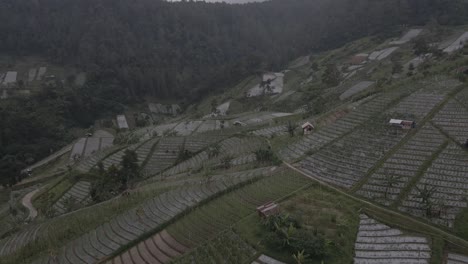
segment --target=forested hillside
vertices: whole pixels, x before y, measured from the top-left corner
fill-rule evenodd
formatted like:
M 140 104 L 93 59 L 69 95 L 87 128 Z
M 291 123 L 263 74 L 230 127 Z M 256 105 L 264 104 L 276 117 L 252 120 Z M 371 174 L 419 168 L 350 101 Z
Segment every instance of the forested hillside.
M 237 5 L 185 2 L 171 3 L 159 0 L 20 0 L 2 0 L 0 6 L 0 52 L 21 55 L 45 55 L 55 62 L 77 66 L 92 74 L 95 83 L 106 84 L 112 83 L 115 97 L 135 98 L 142 95 L 196 99 L 206 92 L 224 87 L 256 71 L 278 69 L 286 62 L 299 55 L 315 50 L 331 49 L 353 39 L 368 35 L 391 33 L 398 25 L 411 24 L 422 24 L 433 18 L 442 24 L 456 24 L 463 21 L 468 13 L 465 1 L 431 0 L 280 0 L 244 5 Z

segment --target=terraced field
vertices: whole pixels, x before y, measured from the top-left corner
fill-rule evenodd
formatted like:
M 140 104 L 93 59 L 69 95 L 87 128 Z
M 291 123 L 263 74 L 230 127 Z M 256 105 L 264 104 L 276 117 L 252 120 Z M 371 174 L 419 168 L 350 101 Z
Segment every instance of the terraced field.
M 409 117 L 413 116 L 417 119 L 415 121 L 420 120 L 426 116 L 435 106 L 443 101 L 445 97 L 444 93 L 437 92 L 437 93 L 428 92 L 424 90 L 421 90 L 412 94 L 403 100 L 395 107 L 389 110 L 390 113 L 398 113 Z
M 196 131 L 199 126 L 204 122 L 202 121 L 185 121 L 187 122 L 182 122 L 177 125 L 173 130 L 179 136 L 185 136 L 190 135 L 195 131 Z
M 468 168 L 465 163 L 468 159 L 468 153 L 459 146 L 451 142 L 437 157 L 432 163 L 420 180 L 411 190 L 411 191 L 398 209 L 415 216 L 424 217 L 428 217 L 432 222 L 450 227 L 453 227 L 453 223 L 458 213 L 467 206 L 466 194 L 468 193 Z
M 104 168 L 108 169 L 109 167 L 113 165 L 118 167 L 121 162 L 126 150 L 131 150 L 136 151 L 143 143 L 139 143 L 130 146 L 117 152 L 116 152 L 102 160 L 102 162 L 104 166 Z M 142 157 L 138 157 L 139 160 L 143 159 Z
M 287 135 L 287 126 L 284 125 L 278 126 L 269 127 L 257 130 L 251 133 L 257 136 L 261 136 L 269 138 L 273 136 L 280 136 Z
M 176 161 L 180 151 L 183 146 L 185 139 L 184 137 L 162 137 L 159 142 L 154 149 L 153 153 L 149 157 L 146 165 L 143 170 L 149 175 L 153 175 L 158 173 L 162 171 L 167 168 L 171 167 Z
M 468 137 L 468 110 L 455 100 L 450 100 L 445 106 L 432 120 L 435 125 L 446 133 L 460 144 L 464 144 Z
M 246 159 L 252 161 L 250 154 L 256 150 L 266 146 L 266 142 L 260 138 L 256 137 L 246 137 L 242 138 L 236 137 L 231 137 L 218 143 L 220 148 L 219 155 L 214 157 L 209 157 L 209 150 L 204 151 L 185 161 L 180 163 L 163 173 L 168 176 L 179 174 L 183 172 L 198 169 L 205 165 L 217 165 L 220 161 L 221 158 L 228 156 L 233 157 L 236 162 L 233 161 L 232 165 L 238 165 L 245 164 Z
M 454 253 L 448 253 L 447 258 L 446 264 L 468 264 L 468 256 L 463 255 Z
M 204 244 L 210 242 L 222 232 L 230 228 L 234 223 L 247 216 L 255 212 L 256 207 L 269 201 L 273 201 L 281 198 L 302 187 L 307 185 L 309 182 L 307 178 L 289 172 L 279 171 L 270 176 L 234 191 L 204 205 L 195 209 L 178 221 L 168 227 L 167 232 L 179 243 L 189 248 L 193 248 Z M 129 254 L 132 256 L 138 252 L 137 249 L 145 247 L 146 240 L 121 255 L 121 258 Z M 128 263 L 142 263 L 136 260 L 147 258 L 142 254 L 133 257 L 133 262 Z M 166 263 L 173 258 L 171 255 L 164 255 L 162 263 Z M 159 235 L 158 233 L 150 239 L 156 240 Z M 223 255 L 215 254 L 211 258 L 213 259 Z M 164 246 L 157 244 L 157 248 Z M 207 262 L 196 262 L 199 263 L 209 263 Z M 160 254 L 155 251 L 154 254 Z M 253 254 L 247 254 L 251 257 Z
M 286 264 L 282 262 L 281 262 L 270 257 L 262 254 L 254 261 L 250 264 Z
M 358 190 L 357 194 L 361 195 L 374 201 L 388 206 L 395 202 L 404 188 L 410 183 L 412 179 L 416 178 L 427 163 L 431 161 L 432 156 L 442 147 L 446 139 L 443 135 L 430 125 L 426 125 L 406 143 L 390 157 L 385 162 L 376 172 L 372 174 L 368 181 Z
M 60 215 L 68 212 L 73 209 L 78 209 L 75 207 L 82 207 L 87 205 L 90 201 L 90 195 L 91 183 L 87 181 L 80 181 L 75 184 L 53 205 L 55 211 L 55 215 Z
M 389 227 L 363 214 L 360 217 L 360 224 L 355 246 L 355 253 L 354 264 L 400 264 L 404 263 L 419 264 L 429 264 L 431 256 L 431 250 L 428 239 L 422 236 L 406 235 L 401 230 Z
M 254 256 L 256 251 L 240 237 L 236 234 L 234 232 L 228 231 L 206 244 L 198 248 L 194 251 L 180 259 L 173 261 L 176 264 L 194 264 L 217 263 L 233 264 L 244 263 L 249 263 Z
M 142 264 L 149 263 L 153 264 L 168 263 L 172 259 L 179 257 L 190 249 L 178 242 L 165 230 L 155 235 L 140 243 L 136 246 L 111 260 L 105 262 L 108 264 Z
M 354 129 L 362 125 L 372 117 L 383 111 L 401 94 L 397 93 L 387 94 L 378 97 L 358 107 L 358 108 L 347 115 L 337 120 L 336 122 L 319 129 L 314 133 L 308 136 L 304 136 L 301 140 L 293 144 L 290 144 L 279 152 L 279 155 L 285 160 L 290 161 L 295 160 L 305 155 L 306 153 L 317 150 L 329 143 L 352 131 Z
M 392 135 L 386 127 L 376 127 L 374 128 L 366 128 L 357 130 L 341 139 L 327 146 L 311 156 L 302 161 L 299 165 L 305 171 L 325 181 L 341 187 L 350 188 L 356 183 L 393 147 L 403 138 L 404 134 Z
M 147 233 L 155 230 L 172 219 L 212 196 L 246 182 L 254 180 L 257 177 L 271 173 L 271 168 L 257 170 L 254 174 L 246 173 L 239 173 L 237 177 L 224 178 L 201 185 L 194 185 L 186 186 L 172 190 L 150 199 L 139 206 L 124 213 L 103 224 L 93 231 L 87 233 L 66 245 L 58 254 L 56 257 L 47 257 L 39 260 L 37 263 L 94 263 L 104 259 L 126 245 L 138 239 L 143 235 Z

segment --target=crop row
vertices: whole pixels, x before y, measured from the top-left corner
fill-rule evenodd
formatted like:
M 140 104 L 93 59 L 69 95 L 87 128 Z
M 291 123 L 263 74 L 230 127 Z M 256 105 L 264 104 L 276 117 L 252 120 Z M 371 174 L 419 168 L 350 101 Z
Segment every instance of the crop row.
M 341 187 L 350 188 L 358 181 L 393 147 L 401 140 L 403 134 L 394 135 L 390 133 L 384 128 L 379 127 L 372 129 L 363 129 L 357 130 L 336 142 L 327 146 L 311 156 L 307 158 L 300 163 L 301 168 L 307 171 L 313 175 L 325 181 Z
M 401 191 L 408 183 L 422 168 L 425 163 L 429 161 L 432 156 L 441 146 L 445 141 L 445 137 L 439 133 L 436 129 L 429 125 L 424 127 L 390 157 L 385 162 L 376 172 L 372 174 L 369 180 L 360 189 L 357 193 L 382 204 L 389 205 L 396 200 Z
M 90 195 L 91 183 L 86 181 L 79 181 L 70 188 L 53 206 L 56 215 L 58 215 L 66 213 L 73 209 L 77 209 L 78 205 L 79 207 L 87 205 L 90 201 Z
M 334 123 L 327 126 L 308 136 L 306 136 L 298 142 L 290 145 L 280 151 L 280 156 L 286 160 L 294 160 L 303 156 L 310 151 L 314 151 L 324 146 L 334 140 L 360 126 L 370 119 L 372 116 L 382 112 L 399 94 L 385 94 L 387 95 L 378 97 L 360 106 L 349 114 L 339 119 Z
M 139 206 L 124 213 L 103 224 L 96 229 L 83 235 L 67 244 L 59 253 L 56 257 L 47 257 L 39 260 L 37 263 L 94 263 L 111 255 L 119 249 L 136 240 L 147 233 L 151 232 L 172 219 L 212 196 L 217 194 L 244 182 L 252 179 L 252 177 L 246 177 L 241 174 L 236 177 L 224 178 L 220 181 L 215 181 L 202 185 L 193 185 L 185 186 L 172 190 L 150 199 Z M 256 178 L 267 170 L 259 170 Z
M 411 192 L 399 208 L 401 210 L 417 216 L 430 218 L 432 222 L 452 227 L 455 218 L 462 209 L 467 207 L 468 184 L 466 184 L 468 177 L 468 168 L 465 161 L 468 160 L 468 153 L 459 146 L 451 142 L 432 163 L 416 186 L 412 188 Z
M 355 253 L 354 264 L 399 264 L 404 263 L 421 264 L 425 264 L 429 263 L 431 256 L 431 250 L 427 238 L 419 236 L 407 236 L 400 230 L 392 228 L 362 214 L 360 217 L 360 224 L 355 246 Z
M 455 100 L 450 100 L 438 114 L 433 118 L 433 122 L 441 129 L 447 133 L 461 144 L 464 144 L 468 137 L 468 110 Z

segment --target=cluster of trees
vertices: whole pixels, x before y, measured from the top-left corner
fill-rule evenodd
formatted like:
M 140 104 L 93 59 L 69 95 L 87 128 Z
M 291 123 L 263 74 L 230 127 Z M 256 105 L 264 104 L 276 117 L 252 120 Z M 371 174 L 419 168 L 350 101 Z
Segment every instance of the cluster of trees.
M 93 0 L 2 0 L 0 5 L 0 52 L 21 55 L 45 55 L 59 64 L 71 64 L 87 71 L 95 82 L 112 87 L 111 98 L 137 98 L 142 95 L 151 95 L 161 97 L 185 97 L 195 100 L 216 89 L 227 86 L 256 71 L 280 69 L 287 62 L 296 57 L 312 51 L 334 48 L 354 39 L 375 34 L 390 34 L 399 25 L 423 24 L 432 18 L 443 24 L 465 23 L 468 14 L 467 4 L 461 0 L 392 0 L 386 1 L 364 0 L 277 0 L 246 5 L 215 4 L 190 1 L 172 3 L 161 0 L 102 0 L 97 2 Z M 335 81 L 331 77 L 330 86 Z
M 100 164 L 99 162 L 97 170 L 98 177 L 97 181 L 93 183 L 91 190 L 91 196 L 94 202 L 101 202 L 107 200 L 128 189 L 129 184 L 134 181 L 139 179 L 141 175 L 140 171 L 140 167 L 138 163 L 138 157 L 136 151 L 126 150 L 119 167 L 112 165 L 106 170 L 101 162 Z
M 268 217 L 263 220 L 263 225 L 268 232 L 265 239 L 266 244 L 273 249 L 278 250 L 287 250 L 295 259 L 298 264 L 304 263 L 311 258 L 316 259 L 322 259 L 329 255 L 331 249 L 330 244 L 323 235 L 315 231 L 302 228 L 301 227 L 298 221 L 289 215 L 285 214 L 280 214 L 278 215 L 273 215 Z
M 72 128 L 79 127 L 86 128 L 93 124 L 96 117 L 102 114 L 121 111 L 121 106 L 112 101 L 100 99 L 106 97 L 101 95 L 102 91 L 92 86 L 88 86 L 78 89 L 66 89 L 60 84 L 45 87 L 42 91 L 27 98 L 17 97 L 0 101 L 0 185 L 12 185 L 21 179 L 20 171 L 26 167 L 55 152 L 73 140 Z

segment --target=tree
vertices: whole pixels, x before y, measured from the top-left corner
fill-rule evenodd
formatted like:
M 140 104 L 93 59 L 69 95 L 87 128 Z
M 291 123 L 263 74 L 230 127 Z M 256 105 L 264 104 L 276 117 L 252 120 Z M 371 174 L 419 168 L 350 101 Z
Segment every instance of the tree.
M 218 144 L 216 144 L 208 148 L 207 153 L 208 151 L 208 156 L 209 158 L 213 158 L 218 157 L 221 151 L 221 146 Z
M 417 39 L 416 40 L 413 47 L 413 48 L 415 55 L 420 56 L 429 53 L 431 49 L 430 48 L 429 44 L 426 38 L 422 37 L 421 37 Z
M 433 195 L 434 195 L 437 190 L 435 186 L 429 187 L 426 183 L 422 189 L 418 186 L 416 186 L 416 191 L 417 189 L 418 193 L 416 197 L 421 199 L 422 201 L 422 207 L 425 211 L 425 216 L 428 217 L 432 217 L 433 208 L 434 204 L 432 200 Z
M 396 61 L 394 61 L 392 67 L 392 74 L 397 74 L 402 72 L 403 71 L 403 67 L 400 62 Z
M 140 174 L 139 175 L 140 168 L 138 162 L 138 156 L 136 152 L 132 150 L 127 149 L 124 153 L 124 155 L 120 164 L 121 166 L 119 173 L 121 175 L 122 183 L 126 185 L 130 180 L 138 178 Z
M 322 81 L 330 87 L 338 86 L 340 82 L 341 74 L 337 68 L 335 64 L 329 64 L 324 72 L 322 76 Z
M 289 133 L 290 137 L 294 137 L 295 133 L 296 128 L 297 130 L 298 125 L 294 123 L 293 123 L 290 121 L 288 121 L 287 128 L 287 132 Z
M 400 181 L 402 176 L 399 176 L 389 172 L 387 168 L 385 168 L 384 175 L 385 178 L 384 178 L 383 182 L 385 186 L 385 189 L 384 198 L 387 199 L 388 194 L 390 190 L 391 189 L 397 185 Z

